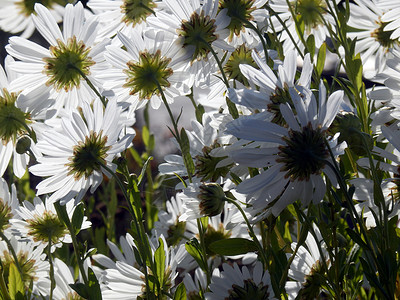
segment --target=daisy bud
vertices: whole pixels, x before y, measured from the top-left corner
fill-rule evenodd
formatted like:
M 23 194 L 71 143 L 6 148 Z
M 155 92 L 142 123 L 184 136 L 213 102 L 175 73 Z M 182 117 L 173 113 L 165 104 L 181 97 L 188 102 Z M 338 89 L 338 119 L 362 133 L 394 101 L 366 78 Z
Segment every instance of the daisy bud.
M 16 146 L 16 152 L 19 154 L 23 154 L 27 152 L 30 148 L 31 144 L 31 139 L 29 137 L 25 136 L 21 138 L 20 138 L 17 143 Z
M 201 201 L 199 206 L 202 214 L 210 217 L 215 216 L 221 213 L 223 209 L 225 200 L 226 200 L 225 194 L 223 190 L 219 184 L 215 183 L 205 183 L 200 186 L 200 193 L 198 197 Z

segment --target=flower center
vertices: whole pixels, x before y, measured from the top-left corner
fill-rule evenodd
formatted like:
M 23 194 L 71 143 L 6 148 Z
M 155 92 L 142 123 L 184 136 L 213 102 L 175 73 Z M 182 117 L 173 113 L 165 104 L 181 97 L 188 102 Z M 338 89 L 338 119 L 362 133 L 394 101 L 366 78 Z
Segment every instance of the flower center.
M 189 21 L 183 20 L 181 26 L 182 27 L 178 30 L 178 34 L 183 37 L 183 47 L 190 46 L 194 48 L 194 52 L 192 56 L 192 61 L 197 60 L 205 59 L 210 51 L 211 43 L 215 41 L 218 37 L 215 34 L 216 27 L 215 23 L 215 19 L 211 19 L 209 15 L 205 16 L 203 11 L 201 11 L 200 16 L 196 11 L 192 14 Z
M 218 229 L 216 229 L 210 225 L 208 225 L 207 229 L 204 236 L 204 240 L 206 248 L 206 252 L 208 256 L 213 256 L 217 255 L 216 253 L 212 251 L 209 247 L 210 244 L 217 241 L 230 238 L 231 234 L 230 231 L 226 231 L 223 224 L 221 222 L 218 227 Z
M 277 87 L 274 92 L 270 97 L 271 102 L 267 106 L 268 111 L 273 114 L 272 122 L 277 124 L 281 126 L 286 126 L 287 124 L 280 111 L 280 105 L 283 104 L 288 103 L 291 105 L 293 112 L 294 110 L 292 103 L 292 100 L 288 88 L 281 88 Z
M 0 199 L 0 232 L 4 233 L 4 230 L 10 227 L 10 225 L 9 221 L 13 216 L 11 207 L 1 198 Z
M 27 289 L 32 281 L 36 281 L 38 278 L 34 275 L 36 275 L 37 266 L 35 266 L 35 259 L 29 259 L 31 254 L 29 252 L 20 250 L 17 254 L 17 258 L 22 270 L 22 277 L 25 288 Z M 3 256 L 1 260 L 2 264 L 2 269 L 4 278 L 9 278 L 9 274 L 11 265 L 15 265 L 14 259 L 10 252 L 6 251 L 3 251 Z
M 324 142 L 324 132 L 319 128 L 313 129 L 310 123 L 300 131 L 289 130 L 289 137 L 282 137 L 286 144 L 286 146 L 279 146 L 279 151 L 278 155 L 279 157 L 276 161 L 285 165 L 280 171 L 287 171 L 285 178 L 289 177 L 293 180 L 308 180 L 312 174 L 319 174 L 324 166 L 325 165 L 324 160 L 328 159 L 329 153 Z
M 326 10 L 327 6 L 324 0 L 299 0 L 291 2 L 293 8 L 296 15 L 300 16 L 300 21 L 303 21 L 307 32 L 310 33 L 311 29 L 315 28 L 323 24 L 323 15 L 326 14 Z
M 139 62 L 130 61 L 127 63 L 128 69 L 123 70 L 127 77 L 126 82 L 122 87 L 130 89 L 130 95 L 138 94 L 140 100 L 149 99 L 155 94 L 160 96 L 159 86 L 163 88 L 171 86 L 168 79 L 173 73 L 172 69 L 167 67 L 172 60 L 161 56 L 161 51 L 157 49 L 156 53 L 152 54 L 145 51 L 139 53 Z
M 239 66 L 241 64 L 246 64 L 258 69 L 258 67 L 251 56 L 251 50 L 247 48 L 243 43 L 237 48 L 235 50 L 231 55 L 226 63 L 224 67 L 224 71 L 229 78 L 230 79 L 236 80 L 248 87 L 249 83 L 247 79 L 241 72 Z
M 43 215 L 41 216 L 36 215 L 34 219 L 27 220 L 29 230 L 28 235 L 32 236 L 35 242 L 40 241 L 46 243 L 48 243 L 50 240 L 52 244 L 57 244 L 67 233 L 67 229 L 64 225 L 59 219 L 58 216 L 50 211 L 44 211 Z
M 59 4 L 63 6 L 67 5 L 65 4 L 66 1 L 58 0 L 21 0 L 15 3 L 15 4 L 19 9 L 21 14 L 26 15 L 24 16 L 29 16 L 33 13 L 35 13 L 34 8 L 35 3 L 39 3 L 46 7 L 50 9 L 55 4 Z M 73 1 L 68 1 L 71 2 Z
M 240 32 L 244 29 L 247 22 L 253 20 L 251 13 L 257 8 L 253 7 L 254 0 L 222 0 L 219 4 L 219 9 L 221 10 L 227 8 L 227 16 L 232 19 L 227 27 L 230 31 L 229 39 L 232 40 L 233 34 L 239 36 Z
M 60 40 L 57 41 L 57 46 L 50 46 L 51 57 L 42 58 L 46 64 L 43 72 L 49 77 L 48 81 L 45 83 L 48 85 L 53 85 L 56 90 L 59 91 L 63 89 L 67 91 L 74 87 L 79 87 L 82 78 L 90 74 L 90 67 L 96 63 L 89 57 L 90 47 L 86 47 L 82 41 L 77 41 L 75 36 L 68 39 L 67 44 L 65 44 Z
M 79 144 L 74 147 L 73 152 L 73 156 L 68 159 L 72 162 L 67 164 L 69 171 L 68 175 L 74 175 L 75 179 L 77 180 L 84 176 L 85 176 L 86 180 L 96 169 L 97 171 L 101 170 L 101 163 L 106 164 L 105 159 L 107 156 L 107 152 L 112 146 L 106 146 L 107 141 L 107 137 L 102 137 L 102 133 L 91 132 L 89 136 L 86 137 L 84 142 L 79 142 Z
M 227 157 L 215 157 L 210 155 L 210 152 L 214 149 L 220 147 L 219 143 L 215 143 L 210 147 L 206 146 L 202 148 L 203 155 L 198 155 L 194 158 L 196 158 L 196 166 L 195 164 L 196 172 L 196 176 L 202 179 L 200 181 L 209 181 L 216 182 L 219 177 L 225 177 L 228 173 L 230 169 L 230 166 L 227 166 L 219 168 L 216 167 L 219 162 Z
M 391 39 L 390 37 L 394 30 L 389 31 L 385 31 L 384 29 L 388 23 L 386 22 L 382 22 L 379 17 L 379 20 L 375 22 L 378 24 L 378 28 L 377 28 L 371 33 L 371 37 L 373 37 L 376 41 L 380 43 L 381 46 L 385 48 L 386 52 L 387 51 L 395 45 L 399 45 L 400 44 L 398 40 L 399 39 Z
M 182 239 L 184 236 L 184 235 L 186 228 L 186 222 L 180 222 L 177 220 L 176 219 L 176 223 L 170 226 L 167 233 L 168 233 L 168 237 L 166 239 L 168 246 L 173 246 L 178 245 L 178 244 Z
M 248 280 L 244 280 L 244 286 L 242 287 L 238 285 L 234 284 L 232 285 L 232 289 L 229 290 L 229 295 L 226 299 L 232 300 L 234 299 L 241 300 L 239 299 L 247 300 L 245 299 L 260 300 L 266 300 L 270 299 L 269 296 L 270 296 L 268 290 L 269 286 L 268 285 L 264 286 L 262 282 L 257 285 L 252 279 L 246 279 Z
M 157 6 L 153 1 L 149 0 L 124 0 L 121 6 L 121 11 L 123 15 L 122 21 L 133 26 L 142 22 L 146 20 L 147 17 L 153 13 L 153 9 Z
M 31 123 L 30 122 L 30 117 L 29 113 L 25 113 L 15 106 L 15 102 L 17 98 L 17 94 L 8 92 L 6 89 L 3 89 L 3 96 L 0 96 L 0 137 L 4 145 L 11 141 L 16 142 L 17 138 L 24 134 L 26 131 L 27 124 Z

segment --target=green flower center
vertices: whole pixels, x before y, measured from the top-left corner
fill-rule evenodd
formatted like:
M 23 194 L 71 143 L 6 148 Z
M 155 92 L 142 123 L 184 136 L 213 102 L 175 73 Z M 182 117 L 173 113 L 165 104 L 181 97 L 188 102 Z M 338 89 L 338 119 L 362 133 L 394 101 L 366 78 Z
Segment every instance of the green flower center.
M 86 47 L 82 41 L 77 41 L 75 35 L 71 38 L 69 38 L 66 45 L 60 40 L 57 41 L 57 46 L 50 46 L 51 57 L 42 58 L 46 64 L 43 72 L 49 77 L 48 81 L 45 83 L 48 85 L 53 85 L 58 92 L 62 89 L 68 91 L 74 87 L 78 87 L 79 89 L 81 79 L 90 74 L 90 67 L 96 63 L 89 57 L 90 47 Z
M 159 87 L 162 88 L 166 88 L 170 86 L 168 79 L 173 73 L 172 69 L 168 67 L 168 66 L 172 59 L 160 56 L 162 51 L 158 50 L 153 54 L 146 52 L 140 52 L 138 62 L 129 61 L 127 64 L 128 68 L 123 71 L 127 76 L 126 82 L 122 87 L 130 89 L 130 95 L 138 94 L 140 100 L 149 99 L 154 95 L 160 95 Z
M 241 72 L 239 66 L 241 64 L 246 64 L 258 69 L 257 65 L 254 61 L 251 55 L 251 49 L 249 49 L 243 44 L 236 49 L 231 55 L 226 63 L 224 67 L 224 71 L 227 76 L 231 79 L 236 80 L 248 87 L 249 83 L 247 79 Z
M 325 283 L 322 279 L 325 277 L 325 273 L 323 270 L 321 262 L 319 260 L 315 262 L 310 271 L 310 273 L 305 276 L 305 282 L 303 283 L 303 287 L 300 289 L 299 294 L 299 299 L 314 299 L 319 297 L 321 288 Z
M 50 9 L 52 8 L 54 4 L 60 4 L 61 6 L 65 6 L 68 2 L 72 2 L 73 1 L 61 0 L 21 0 L 15 3 L 15 4 L 19 9 L 21 14 L 26 15 L 24 16 L 29 16 L 33 13 L 35 13 L 34 8 L 35 3 L 39 3 L 46 7 Z
M 35 277 L 37 268 L 35 265 L 35 259 L 29 259 L 30 253 L 21 250 L 16 254 L 18 262 L 21 267 L 22 271 L 22 277 L 25 288 L 28 289 L 29 285 L 30 285 L 31 281 L 35 281 L 39 278 Z M 4 278 L 9 278 L 10 268 L 12 264 L 15 265 L 13 257 L 11 253 L 5 250 L 1 259 L 3 275 Z
M 299 0 L 291 2 L 293 10 L 294 8 L 295 15 L 300 16 L 300 21 L 303 21 L 306 29 L 306 33 L 310 33 L 311 29 L 315 28 L 323 24 L 323 15 L 326 14 L 327 4 L 326 6 L 325 0 Z
M 227 27 L 230 31 L 229 39 L 232 40 L 233 34 L 239 36 L 241 31 L 245 29 L 245 24 L 253 19 L 251 13 L 257 8 L 253 7 L 254 0 L 222 0 L 219 4 L 219 9 L 221 10 L 227 8 L 227 16 L 232 19 Z
M 173 246 L 178 245 L 179 242 L 184 238 L 184 234 L 186 229 L 186 222 L 180 222 L 177 220 L 176 219 L 176 223 L 170 226 L 167 233 L 168 233 L 168 237 L 166 239 L 168 246 Z
M 398 39 L 391 39 L 390 37 L 394 30 L 389 31 L 385 31 L 384 29 L 388 23 L 386 22 L 382 22 L 379 17 L 379 20 L 375 22 L 378 24 L 378 28 L 374 30 L 371 34 L 371 38 L 372 37 L 378 42 L 379 42 L 382 47 L 387 51 L 391 48 L 392 48 L 396 45 L 400 45 L 400 43 Z
M 197 12 L 193 13 L 188 21 L 182 21 L 181 27 L 178 31 L 178 33 L 183 39 L 183 47 L 190 46 L 194 48 L 194 52 L 192 56 L 192 61 L 196 60 L 206 59 L 208 54 L 210 51 L 211 43 L 218 39 L 217 35 L 215 33 L 216 27 L 215 23 L 215 19 L 211 19 L 209 15 L 205 16 L 203 11 L 201 11 L 200 16 Z
M 107 157 L 107 151 L 111 149 L 111 146 L 106 146 L 107 141 L 107 137 L 102 137 L 102 133 L 91 132 L 89 136 L 86 137 L 84 142 L 79 142 L 79 144 L 74 147 L 73 152 L 73 156 L 69 159 L 71 162 L 67 164 L 69 171 L 68 175 L 74 175 L 75 179 L 77 180 L 84 176 L 87 179 L 95 170 L 100 171 L 101 169 L 101 164 L 106 164 L 105 158 Z
M 50 240 L 53 245 L 57 243 L 68 233 L 67 229 L 58 217 L 58 216 L 50 211 L 45 211 L 42 216 L 35 216 L 35 218 L 27 220 L 29 230 L 27 234 L 31 236 L 35 242 L 41 241 L 40 242 L 48 243 Z
M 6 203 L 5 203 L 3 199 L 0 198 L 0 232 L 4 232 L 4 230 L 10 227 L 10 225 L 9 221 L 13 216 L 11 207 Z
M 292 100 L 289 91 L 290 90 L 286 87 L 282 89 L 277 87 L 274 92 L 270 97 L 271 102 L 267 106 L 268 111 L 273 114 L 272 122 L 277 124 L 281 126 L 286 126 L 287 124 L 280 111 L 280 105 L 282 104 L 289 103 L 293 110 Z
M 4 145 L 11 141 L 16 142 L 17 138 L 26 133 L 26 128 L 30 122 L 30 113 L 25 113 L 15 106 L 15 102 L 17 98 L 17 94 L 8 92 L 6 89 L 3 89 L 3 96 L 0 96 L 0 136 L 1 140 Z
M 325 160 L 329 157 L 329 153 L 326 147 L 324 139 L 324 132 L 319 128 L 313 129 L 310 123 L 300 131 L 289 130 L 289 137 L 285 137 L 281 138 L 285 141 L 286 146 L 279 146 L 279 151 L 278 155 L 279 157 L 276 161 L 285 165 L 280 171 L 286 171 L 285 177 L 294 180 L 308 180 L 312 174 L 320 174 L 325 164 L 324 160 Z
M 207 229 L 204 236 L 204 240 L 206 248 L 206 252 L 208 256 L 213 256 L 218 255 L 210 249 L 209 245 L 214 242 L 230 238 L 231 234 L 230 231 L 226 231 L 223 224 L 221 223 L 220 223 L 217 229 L 216 229 L 210 225 L 208 225 Z
M 269 297 L 268 286 L 264 286 L 263 283 L 255 284 L 253 280 L 252 279 L 248 279 L 244 281 L 244 286 L 242 287 L 235 284 L 232 285 L 232 289 L 229 290 L 229 296 L 224 299 L 235 300 L 233 299 L 238 300 L 242 299 L 245 300 L 249 299 L 256 300 L 266 300 L 270 299 Z
M 153 11 L 157 6 L 154 1 L 148 0 L 124 0 L 121 6 L 121 12 L 124 16 L 123 15 L 122 21 L 133 26 L 142 22 L 146 20 L 147 17 L 153 13 Z
M 216 142 L 210 147 L 205 145 L 202 150 L 203 155 L 198 155 L 195 157 L 196 161 L 196 166 L 195 164 L 196 172 L 196 176 L 202 179 L 200 181 L 209 181 L 216 182 L 219 177 L 225 177 L 228 173 L 230 169 L 230 166 L 227 166 L 219 168 L 216 167 L 219 162 L 227 157 L 215 157 L 210 155 L 210 151 L 221 146 Z

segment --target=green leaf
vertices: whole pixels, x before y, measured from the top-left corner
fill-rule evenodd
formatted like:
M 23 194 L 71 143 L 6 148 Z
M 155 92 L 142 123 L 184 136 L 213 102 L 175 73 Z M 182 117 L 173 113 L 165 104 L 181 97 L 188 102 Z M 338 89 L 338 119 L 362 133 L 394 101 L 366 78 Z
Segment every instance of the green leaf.
M 8 286 L 9 294 L 12 299 L 15 299 L 17 294 L 19 293 L 24 294 L 24 285 L 22 280 L 21 275 L 18 270 L 18 269 L 14 263 L 10 263 L 8 281 Z
M 204 107 L 200 104 L 198 104 L 196 108 L 195 114 L 196 116 L 197 121 L 202 124 L 202 117 L 205 112 L 205 111 Z
M 346 231 L 353 241 L 359 245 L 365 250 L 371 250 L 369 246 L 364 242 L 360 236 L 355 233 L 352 229 L 348 228 L 346 228 Z
M 326 43 L 324 42 L 319 49 L 317 59 L 316 70 L 318 77 L 320 77 L 323 71 L 325 65 L 326 55 Z
M 89 297 L 89 295 L 86 286 L 82 283 L 77 283 L 73 284 L 69 284 L 70 287 L 80 296 L 85 299 L 88 299 Z
M 96 277 L 92 269 L 89 266 L 88 271 L 88 287 L 89 299 L 92 300 L 101 300 L 102 298 L 100 286 Z
M 138 180 L 138 181 L 137 185 L 139 186 L 143 180 L 146 173 L 146 170 L 150 161 L 154 159 L 153 158 L 151 155 L 146 161 L 143 166 L 140 174 L 137 180 Z
M 180 133 L 181 143 L 180 145 L 183 158 L 185 166 L 190 177 L 193 173 L 194 175 L 195 168 L 193 160 L 190 154 L 190 145 L 188 137 L 185 129 L 183 128 L 182 128 Z
M 147 126 L 143 126 L 142 129 L 142 138 L 148 152 L 151 152 L 154 148 L 155 143 L 154 140 L 154 135 L 150 134 L 149 130 Z
M 197 239 L 195 238 L 193 238 L 185 244 L 186 251 L 194 258 L 199 266 L 204 272 L 208 272 L 208 268 L 206 264 L 204 263 L 203 258 L 201 253 L 202 253 L 200 245 Z
M 67 227 L 68 228 L 70 228 L 71 224 L 71 222 L 69 218 L 68 214 L 66 210 L 66 206 L 65 205 L 61 205 L 59 202 L 55 202 L 54 205 L 57 212 L 58 217 L 62 220 Z
M 303 37 L 304 35 L 305 25 L 303 20 L 303 16 L 300 14 L 296 16 L 295 21 L 295 25 L 296 31 L 299 37 Z
M 186 290 L 185 286 L 184 286 L 183 282 L 181 282 L 176 289 L 173 300 L 185 300 L 187 299 Z
M 253 241 L 247 239 L 241 238 L 230 238 L 228 239 L 216 241 L 210 244 L 209 247 L 212 251 L 220 255 L 227 255 L 231 256 L 236 255 L 245 254 L 249 252 L 254 252 L 258 250 L 256 245 L 255 245 Z
M 162 286 L 164 281 L 165 263 L 165 257 L 164 244 L 162 239 L 160 237 L 159 242 L 159 246 L 155 252 L 154 257 L 155 262 L 156 266 L 156 271 L 159 283 L 160 283 L 160 286 Z
M 84 214 L 84 207 L 82 203 L 80 203 L 75 209 L 72 218 L 72 224 L 75 231 L 75 234 L 78 234 L 81 228 L 83 222 Z
M 226 103 L 228 107 L 229 112 L 231 115 L 233 119 L 237 119 L 239 116 L 239 114 L 236 106 L 235 103 L 233 103 L 227 96 L 226 101 Z
M 313 34 L 311 34 L 307 39 L 306 41 L 307 49 L 309 52 L 310 53 L 311 61 L 313 61 L 315 53 L 315 39 Z

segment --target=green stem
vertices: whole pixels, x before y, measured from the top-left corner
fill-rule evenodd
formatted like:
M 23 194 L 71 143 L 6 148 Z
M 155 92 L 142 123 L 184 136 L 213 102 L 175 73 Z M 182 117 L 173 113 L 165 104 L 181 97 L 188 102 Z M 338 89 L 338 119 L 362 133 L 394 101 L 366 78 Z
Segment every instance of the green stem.
M 233 199 L 226 197 L 226 200 L 230 203 L 236 206 L 239 211 L 242 215 L 245 221 L 249 231 L 249 233 L 257 247 L 260 254 L 262 258 L 264 267 L 265 268 L 269 265 L 268 263 L 268 259 L 264 250 L 257 237 L 254 232 L 253 228 L 250 223 L 241 206 Z
M 84 72 L 74 65 L 72 64 L 67 64 L 67 67 L 71 68 L 75 70 L 84 78 L 86 82 L 89 86 L 92 89 L 102 102 L 104 107 L 106 107 L 107 104 L 106 99 L 104 96 L 102 96 L 92 83 L 88 77 L 84 73 Z
M 200 243 L 201 248 L 203 253 L 202 254 L 204 263 L 207 267 L 206 277 L 207 279 L 207 287 L 210 285 L 211 281 L 211 276 L 207 259 L 207 254 L 204 237 L 205 233 L 205 231 L 199 218 L 197 218 L 197 224 L 199 233 Z
M 50 284 L 51 282 L 50 288 L 50 292 L 49 299 L 52 300 L 53 298 L 53 293 L 56 283 L 55 284 L 54 271 L 54 267 L 51 250 L 51 234 L 49 234 L 48 241 L 48 257 L 50 268 Z
M 249 21 L 244 19 L 240 19 L 244 24 L 251 29 L 257 34 L 260 39 L 265 55 L 266 63 L 268 64 L 269 59 L 267 46 L 265 40 L 265 39 L 262 35 L 260 31 L 254 25 L 254 24 Z
M 84 282 L 85 286 L 89 287 L 89 282 L 87 277 L 86 272 L 84 268 L 83 262 L 79 252 L 79 247 L 76 235 L 74 230 L 72 227 L 71 223 L 70 223 L 66 225 L 68 226 L 67 227 L 71 236 L 74 251 L 78 265 L 82 278 Z
M 147 295 L 149 295 L 148 273 L 147 272 L 146 260 L 150 261 L 151 268 L 154 273 L 155 268 L 153 259 L 152 258 L 151 249 L 148 248 L 144 242 L 144 236 L 145 234 L 143 226 L 144 225 L 140 226 L 134 209 L 127 191 L 124 185 L 117 175 L 106 165 L 101 161 L 99 159 L 98 164 L 110 174 L 115 179 L 125 198 L 128 206 L 128 209 L 133 219 L 134 224 L 138 235 L 138 239 L 137 241 L 140 246 L 144 251 L 145 257 L 142 257 L 144 273 L 145 273 L 145 278 Z M 160 282 L 156 281 L 158 288 Z

